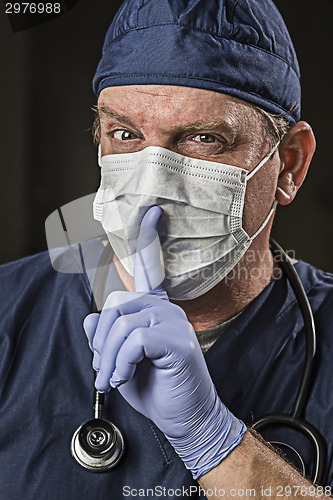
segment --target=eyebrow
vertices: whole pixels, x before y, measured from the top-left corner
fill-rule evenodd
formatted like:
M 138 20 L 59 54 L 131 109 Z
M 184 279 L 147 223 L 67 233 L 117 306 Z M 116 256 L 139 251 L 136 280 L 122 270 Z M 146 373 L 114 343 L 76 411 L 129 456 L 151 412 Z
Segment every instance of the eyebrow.
M 200 121 L 195 122 L 185 126 L 178 127 L 178 131 L 185 132 L 193 132 L 203 130 L 211 130 L 218 129 L 222 130 L 227 133 L 233 137 L 237 134 L 235 128 L 223 120 L 213 120 L 208 122 Z M 97 107 L 98 113 L 100 114 L 104 114 L 110 118 L 118 121 L 127 125 L 136 130 L 138 130 L 136 126 L 129 118 L 124 115 L 119 114 L 109 108 L 102 105 Z
M 99 115 L 103 114 L 109 117 L 110 118 L 118 121 L 128 125 L 129 126 L 136 129 L 137 128 L 133 122 L 128 118 L 124 115 L 119 114 L 107 107 L 102 105 L 103 106 L 98 106 L 97 109 Z
M 208 129 L 210 130 L 217 129 L 221 129 L 226 132 L 233 135 L 235 134 L 235 128 L 228 125 L 225 121 L 221 120 L 215 120 L 208 122 L 198 121 L 183 127 L 181 127 L 182 131 L 196 131 Z

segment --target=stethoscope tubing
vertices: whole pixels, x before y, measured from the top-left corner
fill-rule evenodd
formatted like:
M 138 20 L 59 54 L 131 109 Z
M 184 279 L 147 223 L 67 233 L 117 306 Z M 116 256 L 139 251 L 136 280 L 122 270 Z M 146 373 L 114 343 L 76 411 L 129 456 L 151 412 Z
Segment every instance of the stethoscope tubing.
M 283 271 L 287 277 L 295 294 L 301 310 L 305 327 L 306 339 L 306 355 L 302 378 L 295 400 L 291 414 L 275 413 L 264 416 L 255 421 L 252 425 L 252 429 L 258 431 L 269 425 L 279 425 L 292 427 L 300 431 L 308 437 L 314 449 L 314 462 L 312 474 L 312 479 L 314 483 L 321 482 L 324 471 L 324 466 L 326 450 L 324 440 L 318 431 L 301 417 L 310 394 L 312 380 L 313 364 L 316 351 L 316 336 L 315 325 L 311 306 L 303 286 L 296 270 L 288 254 L 271 238 L 270 245 L 274 256 L 280 255 L 279 263 Z

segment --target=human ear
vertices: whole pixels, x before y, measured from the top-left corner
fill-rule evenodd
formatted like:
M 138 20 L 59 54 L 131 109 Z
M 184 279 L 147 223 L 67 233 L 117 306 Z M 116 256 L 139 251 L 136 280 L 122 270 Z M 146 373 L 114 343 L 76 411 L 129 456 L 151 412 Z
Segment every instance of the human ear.
M 279 147 L 280 165 L 280 172 L 277 185 L 276 198 L 279 204 L 286 205 L 292 202 L 295 197 L 298 190 L 302 184 L 306 176 L 316 145 L 315 138 L 312 129 L 308 123 L 301 121 L 293 125 L 284 137 Z

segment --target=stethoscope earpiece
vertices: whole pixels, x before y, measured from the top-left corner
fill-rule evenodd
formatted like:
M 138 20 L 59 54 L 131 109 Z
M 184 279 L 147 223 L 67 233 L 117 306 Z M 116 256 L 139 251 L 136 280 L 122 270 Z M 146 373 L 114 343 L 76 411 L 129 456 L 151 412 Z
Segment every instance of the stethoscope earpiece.
M 116 466 L 122 457 L 124 450 L 124 440 L 122 435 L 118 428 L 109 421 L 99 418 L 94 418 L 81 425 L 74 433 L 71 443 L 71 451 L 72 455 L 79 464 L 86 469 L 93 472 L 101 472 L 109 470 Z

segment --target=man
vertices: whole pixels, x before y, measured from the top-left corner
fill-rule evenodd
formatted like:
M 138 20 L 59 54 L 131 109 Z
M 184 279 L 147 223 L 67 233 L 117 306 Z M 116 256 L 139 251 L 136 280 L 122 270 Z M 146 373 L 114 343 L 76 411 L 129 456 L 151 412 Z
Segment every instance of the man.
M 115 265 L 125 290 L 109 294 L 101 315 L 87 315 L 91 292 L 85 276 L 57 274 L 49 268 L 44 255 L 3 268 L 2 279 L 26 283 L 26 292 L 16 299 L 15 308 L 3 316 L 5 362 L 3 366 L 3 455 L 8 464 L 1 481 L 7 498 L 48 498 L 121 498 L 125 496 L 200 497 L 197 480 L 209 498 L 252 496 L 256 498 L 298 496 L 329 497 L 332 480 L 329 376 L 331 347 L 329 317 L 332 306 L 332 278 L 301 262 L 295 264 L 312 305 L 318 330 L 318 345 L 314 379 L 303 416 L 326 438 L 325 469 L 320 482 L 329 488 L 320 491 L 245 427 L 269 412 L 291 413 L 304 367 L 305 336 L 302 315 L 293 290 L 269 251 L 269 236 L 276 202 L 283 205 L 292 202 L 305 177 L 316 145 L 310 126 L 299 120 L 299 84 L 297 60 L 284 24 L 271 1 L 130 1 L 124 3 L 108 32 L 94 84 L 98 100 L 97 135 L 103 179 L 94 204 L 95 217 L 100 219 L 113 248 Z M 127 452 L 115 469 L 98 476 L 79 467 L 67 452 L 71 436 L 86 411 L 91 378 L 89 353 L 79 325 L 85 317 L 84 328 L 94 355 L 93 366 L 98 372 L 96 387 L 101 393 L 117 387 L 107 400 L 104 417 L 114 421 L 124 434 Z M 277 439 L 299 449 L 308 474 L 313 473 L 311 448 L 298 433 L 275 428 Z M 30 406 L 35 394 L 37 411 Z

